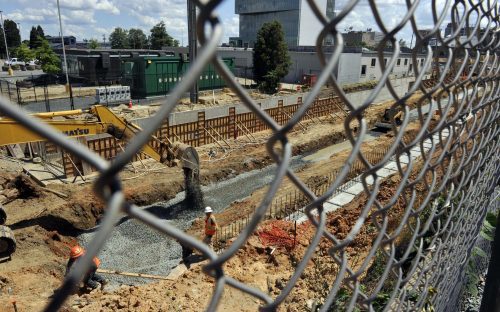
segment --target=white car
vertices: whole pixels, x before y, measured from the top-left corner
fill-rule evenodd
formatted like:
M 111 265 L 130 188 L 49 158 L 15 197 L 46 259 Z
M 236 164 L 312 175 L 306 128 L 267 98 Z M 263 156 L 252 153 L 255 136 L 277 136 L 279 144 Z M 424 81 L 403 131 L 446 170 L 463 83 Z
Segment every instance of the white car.
M 12 58 L 10 61 L 6 61 L 4 65 L 8 66 L 11 65 L 9 66 L 20 65 L 25 65 L 25 62 L 23 62 L 19 60 L 17 59 L 19 58 Z
M 34 66 L 38 64 L 38 60 L 31 60 L 25 64 L 27 65 L 25 66 Z

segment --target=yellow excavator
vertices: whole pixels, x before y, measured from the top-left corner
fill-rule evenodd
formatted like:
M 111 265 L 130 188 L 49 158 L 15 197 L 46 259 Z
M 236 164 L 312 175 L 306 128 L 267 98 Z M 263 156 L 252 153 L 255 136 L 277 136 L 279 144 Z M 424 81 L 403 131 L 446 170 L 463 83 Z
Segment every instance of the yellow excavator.
M 41 119 L 46 123 L 69 137 L 74 138 L 102 134 L 106 133 L 126 142 L 130 141 L 142 129 L 136 125 L 116 115 L 105 106 L 96 105 L 86 110 L 78 110 L 33 114 L 33 116 Z M 149 143 L 143 147 L 142 152 L 159 162 L 171 167 L 179 165 L 184 169 L 186 189 L 193 189 L 192 183 L 199 183 L 199 157 L 195 148 L 180 142 L 163 141 L 152 135 L 153 140 L 159 143 L 159 148 L 155 148 Z M 45 141 L 40 135 L 27 129 L 16 121 L 8 118 L 0 118 L 0 146 L 32 142 Z M 0 259 L 10 257 L 15 250 L 16 244 L 12 230 L 4 226 L 7 216 L 0 204 Z

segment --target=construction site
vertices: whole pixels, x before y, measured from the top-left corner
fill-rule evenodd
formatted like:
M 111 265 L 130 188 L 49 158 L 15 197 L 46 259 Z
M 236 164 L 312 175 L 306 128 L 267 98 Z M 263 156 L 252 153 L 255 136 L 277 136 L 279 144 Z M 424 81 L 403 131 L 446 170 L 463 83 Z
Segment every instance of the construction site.
M 413 52 L 414 75 L 391 76 L 390 71 L 400 64 L 399 47 L 392 37 L 394 54 L 384 61 L 383 50 L 379 50 L 380 80 L 340 85 L 331 73 L 341 54 L 332 52 L 332 61 L 317 53 L 325 69 L 307 84 L 280 84 L 273 94 L 264 94 L 246 84 L 248 79 L 233 76 L 234 59 L 216 57 L 215 50 L 220 23 L 212 6 L 195 1 L 214 38 L 199 33 L 201 48 L 195 61 L 167 56 L 135 56 L 126 66 L 148 72 L 165 65 L 176 69 L 164 90 L 148 88 L 159 81 L 144 74 L 144 85 L 131 91 L 145 97 L 144 102 L 131 101 L 129 85 L 75 89 L 84 98 L 96 93 L 95 104 L 69 109 L 30 110 L 22 104 L 45 95 L 45 102 L 57 100 L 64 104 L 67 85 L 51 86 L 58 96 L 50 97 L 29 86 L 17 92 L 18 105 L 9 93 L 0 95 L 0 311 L 313 311 L 480 311 L 494 311 L 494 298 L 500 286 L 497 255 L 500 250 L 500 232 L 494 220 L 500 218 L 499 99 L 498 17 L 491 11 L 481 13 L 490 19 L 497 18 L 493 34 L 482 34 L 482 49 L 458 41 L 443 70 L 430 47 L 424 63 L 424 41 L 420 35 Z M 107 97 L 116 89 L 117 95 L 128 94 L 110 104 Z M 205 90 L 193 102 L 197 82 Z M 322 39 L 339 33 L 321 32 Z M 449 42 L 437 36 L 443 46 Z
M 203 239 L 203 210 L 206 205 L 214 208 L 218 224 L 214 245 L 215 251 L 222 251 L 239 235 L 264 197 L 276 170 L 264 144 L 272 133 L 250 112 L 246 112 L 239 106 L 222 106 L 173 114 L 150 143 L 120 175 L 127 200 L 199 239 Z M 8 216 L 6 225 L 15 233 L 16 248 L 10 260 L 2 263 L 1 285 L 2 289 L 1 306 L 8 312 L 14 299 L 19 311 L 30 311 L 45 306 L 53 291 L 60 286 L 70 248 L 77 243 L 85 246 L 90 242 L 106 208 L 96 195 L 92 195 L 92 183 L 96 177 L 91 166 L 52 145 L 37 140 L 32 133 L 19 129 L 16 122 L 0 121 L 1 133 L 14 133 L 0 140 L 3 146 L 1 184 L 3 208 Z M 67 302 L 67 311 L 85 311 L 125 309 L 143 311 L 195 310 L 208 302 L 213 281 L 202 273 L 203 257 L 194 255 L 193 264 L 181 264 L 181 247 L 178 242 L 128 217 L 123 217 L 99 254 L 102 264 L 99 270 L 110 281 L 104 289 L 71 296 Z M 257 232 L 250 237 L 243 250 L 227 263 L 227 271 L 240 281 L 245 281 L 271 294 L 281 289 L 294 268 L 294 262 L 301 258 L 315 231 L 302 212 L 309 201 L 290 181 L 284 179 Z M 345 134 L 344 123 L 347 113 L 339 97 L 329 96 L 317 99 L 289 136 L 293 146 L 290 167 L 307 186 L 319 195 L 329 188 L 343 167 L 352 147 Z M 104 107 L 96 107 L 87 112 L 64 112 L 40 114 L 69 136 L 73 136 L 105 159 L 113 159 L 134 135 L 137 126 L 122 121 L 141 107 L 115 109 L 117 115 Z M 344 184 L 329 203 L 334 207 L 326 220 L 333 232 L 341 237 L 349 233 L 367 199 L 358 177 L 365 169 L 363 163 L 358 160 L 351 166 Z M 364 117 L 370 129 L 360 148 L 364 156 L 372 165 L 383 160 L 394 141 L 394 133 L 376 124 L 384 120 L 386 111 L 393 106 L 395 101 L 385 100 L 370 105 Z M 292 293 L 288 307 L 298 311 L 305 309 L 311 300 L 321 300 L 322 287 L 316 280 L 335 273 L 339 268 L 320 251 L 308 266 L 297 290 Z M 264 110 L 280 124 L 285 124 L 300 106 L 306 93 L 269 100 Z M 432 116 L 432 124 L 439 123 L 440 117 L 428 108 L 429 104 L 418 92 L 407 100 L 410 117 L 402 140 L 411 143 L 420 128 L 416 108 L 423 108 L 426 115 Z M 374 236 L 373 225 L 367 222 L 348 253 L 353 266 L 367 253 Z M 222 311 L 246 310 L 253 311 L 258 308 L 258 302 L 229 289 L 220 307 Z M 382 179 L 378 197 L 388 199 L 401 178 L 393 168 L 387 167 Z M 391 211 L 390 219 L 399 219 L 404 211 L 402 207 Z M 163 154 L 163 142 L 168 142 L 168 149 L 176 150 L 175 155 Z M 415 157 L 417 171 L 424 158 Z M 358 97 L 367 90 L 351 93 L 352 98 Z M 196 120 L 180 123 L 192 115 Z M 23 155 L 16 157 L 15 147 Z M 109 125 L 115 125 L 115 130 L 109 131 Z

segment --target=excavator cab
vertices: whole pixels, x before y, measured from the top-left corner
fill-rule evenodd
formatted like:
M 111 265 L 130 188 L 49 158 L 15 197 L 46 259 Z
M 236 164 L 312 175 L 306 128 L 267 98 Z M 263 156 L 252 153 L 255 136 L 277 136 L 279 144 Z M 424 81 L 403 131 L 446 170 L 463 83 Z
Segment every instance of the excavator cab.
M 402 120 L 403 114 L 401 110 L 396 108 L 391 108 L 385 110 L 382 121 L 378 122 L 375 126 L 379 128 L 390 129 L 392 129 L 393 125 L 393 121 L 398 126 L 402 125 Z

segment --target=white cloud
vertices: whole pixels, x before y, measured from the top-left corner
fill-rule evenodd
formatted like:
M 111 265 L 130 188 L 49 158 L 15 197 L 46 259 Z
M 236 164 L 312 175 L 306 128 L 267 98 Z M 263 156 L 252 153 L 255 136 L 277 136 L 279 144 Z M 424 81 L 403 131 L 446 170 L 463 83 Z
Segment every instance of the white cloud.
M 108 0 L 60 0 L 60 4 L 61 8 L 67 9 L 86 10 L 97 10 L 105 12 L 116 15 L 120 13 L 120 11 L 117 6 Z

